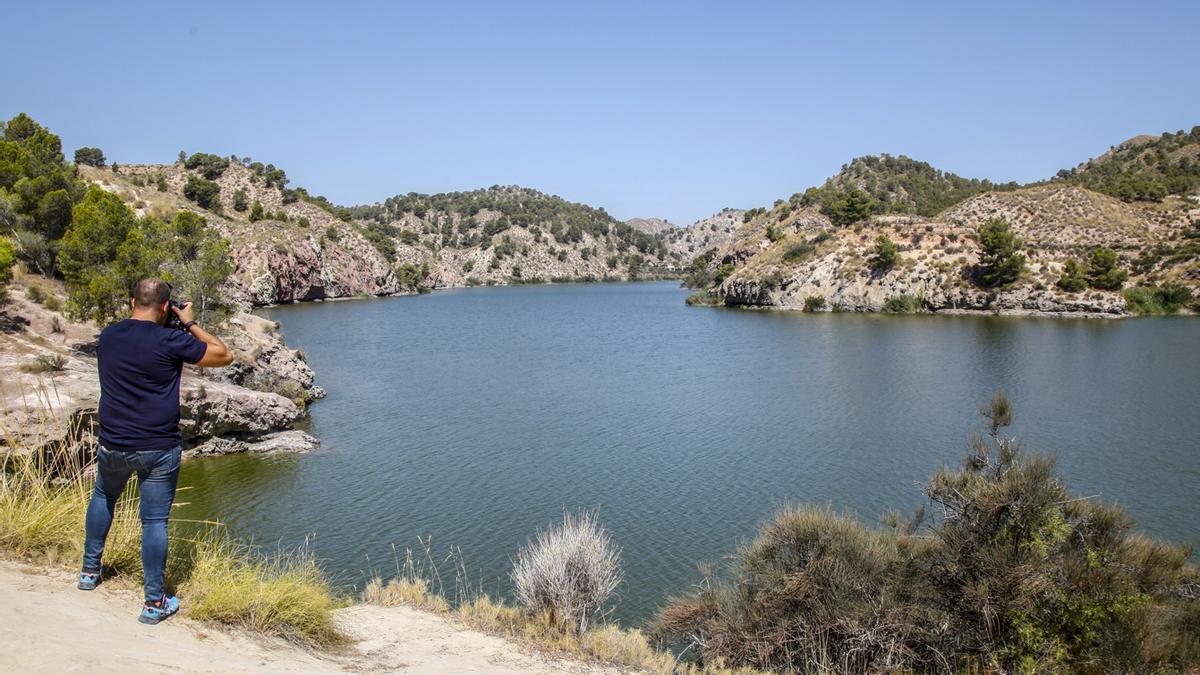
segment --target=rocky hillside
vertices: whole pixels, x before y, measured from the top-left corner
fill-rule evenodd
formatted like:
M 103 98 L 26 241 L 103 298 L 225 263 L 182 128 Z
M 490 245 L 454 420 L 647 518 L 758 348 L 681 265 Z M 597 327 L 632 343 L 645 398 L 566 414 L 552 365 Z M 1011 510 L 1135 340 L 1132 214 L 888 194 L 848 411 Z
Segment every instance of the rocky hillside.
M 341 208 L 301 190 L 286 189 L 286 177 L 275 176 L 252 163 L 205 155 L 205 159 L 165 165 L 120 165 L 117 170 L 82 167 L 85 179 L 121 196 L 141 213 L 153 212 L 164 216 L 182 208 L 199 212 L 230 241 L 236 266 L 232 291 L 248 304 L 256 305 L 327 298 L 412 293 L 424 288 L 558 281 L 642 278 L 658 274 L 668 254 L 665 238 L 642 232 L 616 220 L 603 211 L 523 188 L 498 186 L 474 192 L 397 196 L 375 205 Z
M 1166 195 L 1159 201 L 1125 201 L 1071 184 L 1066 180 L 1016 189 L 988 190 L 986 181 L 966 182 L 916 165 L 917 176 L 881 184 L 868 177 L 862 183 L 847 182 L 864 174 L 852 164 L 818 191 L 750 213 L 750 218 L 714 254 L 706 270 L 707 285 L 690 302 L 817 311 L 973 311 L 1111 316 L 1154 309 L 1158 298 L 1186 311 L 1200 294 L 1200 205 L 1187 194 Z M 985 289 L 978 282 L 981 227 L 997 217 L 1006 220 L 1020 242 L 1017 251 L 1026 260 L 1016 282 Z M 843 226 L 814 195 L 841 200 L 845 184 L 869 194 L 876 204 Z M 1088 274 L 1088 260 L 1097 249 L 1110 250 L 1116 255 L 1116 275 L 1128 277 L 1113 287 L 1082 281 Z M 914 200 L 910 187 L 939 176 L 939 184 L 955 189 L 931 192 L 935 197 Z M 961 192 L 975 193 L 928 217 L 918 213 L 926 206 Z M 881 236 L 896 246 L 894 262 L 880 264 L 877 249 Z M 1079 267 L 1077 284 L 1063 282 L 1068 263 Z M 910 212 L 905 215 L 879 214 L 880 210 Z
M 700 220 L 685 228 L 678 228 L 669 234 L 668 241 L 671 258 L 677 264 L 685 266 L 697 257 L 724 244 L 743 223 L 745 210 L 726 208 L 710 217 Z
M 623 222 L 636 230 L 653 235 L 665 235 L 669 238 L 672 233 L 680 228 L 669 221 L 658 218 L 634 218 Z

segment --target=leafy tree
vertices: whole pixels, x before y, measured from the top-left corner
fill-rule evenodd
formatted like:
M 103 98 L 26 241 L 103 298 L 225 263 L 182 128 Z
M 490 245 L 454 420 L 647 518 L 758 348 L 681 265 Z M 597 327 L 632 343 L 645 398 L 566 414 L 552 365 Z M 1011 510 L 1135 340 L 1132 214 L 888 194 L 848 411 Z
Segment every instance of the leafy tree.
M 1012 233 L 1009 223 L 1001 218 L 993 218 L 986 223 L 979 229 L 980 262 L 976 269 L 976 279 L 982 286 L 990 288 L 1011 284 L 1018 279 L 1025 266 L 1025 256 L 1019 252 L 1024 243 Z
M 821 212 L 828 216 L 834 225 L 841 226 L 849 225 L 867 218 L 876 210 L 878 203 L 867 193 L 857 189 L 848 189 L 850 190 L 834 192 L 822 205 Z
M 220 177 L 229 165 L 229 159 L 208 153 L 194 153 L 184 161 L 185 168 L 191 170 L 199 170 L 204 178 L 210 180 L 214 180 Z
M 187 156 L 186 152 L 184 150 L 180 150 L 177 159 L 178 163 L 182 164 L 186 162 Z
M 220 186 L 215 182 L 192 175 L 188 177 L 183 189 L 184 196 L 203 208 L 209 209 L 220 206 Z
M 61 140 L 23 112 L 0 126 L 0 215 L 9 231 L 28 230 L 40 235 L 53 245 L 62 235 L 69 221 L 70 208 L 83 196 L 85 189 L 76 168 L 65 161 L 61 147 Z
M 626 263 L 628 270 L 628 276 L 630 280 L 635 280 L 639 277 L 643 270 L 645 260 L 641 255 L 635 254 L 630 254 L 626 259 Z
M 248 207 L 248 197 L 246 191 L 240 187 L 234 193 L 232 205 L 235 211 L 242 212 L 246 211 Z M 259 205 L 259 207 L 261 212 L 261 204 L 254 202 Z
M 101 149 L 93 147 L 81 147 L 75 151 L 74 158 L 75 163 L 96 167 L 105 167 L 106 159 Z
M 168 184 L 165 177 L 161 172 L 156 175 L 155 181 L 156 189 L 160 192 L 166 192 L 168 189 Z
M 250 208 L 249 218 L 250 222 L 256 222 L 265 218 L 265 213 L 263 205 L 257 199 Z
M 228 244 L 205 225 L 203 217 L 189 211 L 181 211 L 167 224 L 152 216 L 138 218 L 117 196 L 92 186 L 82 202 L 75 207 L 72 225 L 63 239 L 58 262 L 67 286 L 70 313 L 78 318 L 104 322 L 124 315 L 132 286 L 143 277 L 158 276 L 175 285 L 177 297 L 194 302 L 199 315 L 217 319 L 229 306 L 218 289 L 232 271 Z
M 1116 253 L 1110 249 L 1101 247 L 1094 249 L 1088 260 L 1087 282 L 1091 287 L 1103 290 L 1118 290 L 1123 287 L 1124 283 L 1128 276 L 1128 271 L 1118 268 L 1118 259 Z
M 900 259 L 898 245 L 885 235 L 880 234 L 877 238 L 873 249 L 873 253 L 868 259 L 868 266 L 873 272 L 880 273 L 885 273 L 890 270 L 898 264 Z
M 1073 258 L 1067 260 L 1064 266 L 1064 270 L 1057 283 L 1062 290 L 1073 293 L 1083 290 L 1087 287 L 1088 282 L 1081 265 Z

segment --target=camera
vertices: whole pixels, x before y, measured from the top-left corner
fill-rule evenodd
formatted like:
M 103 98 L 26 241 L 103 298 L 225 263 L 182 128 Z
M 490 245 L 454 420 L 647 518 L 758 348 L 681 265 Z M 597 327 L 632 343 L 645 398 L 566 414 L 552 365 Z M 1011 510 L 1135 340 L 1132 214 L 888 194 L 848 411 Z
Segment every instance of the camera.
M 178 316 L 171 308 L 177 308 L 182 309 L 186 304 L 170 299 L 166 319 L 164 325 L 169 328 L 173 328 L 182 331 L 186 330 L 183 323 Z

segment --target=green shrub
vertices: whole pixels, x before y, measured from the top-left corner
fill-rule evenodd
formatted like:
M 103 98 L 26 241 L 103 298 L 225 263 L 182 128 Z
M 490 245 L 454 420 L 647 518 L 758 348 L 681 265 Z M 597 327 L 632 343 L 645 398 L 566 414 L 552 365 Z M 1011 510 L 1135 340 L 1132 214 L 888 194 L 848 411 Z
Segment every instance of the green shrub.
M 1074 258 L 1067 260 L 1064 266 L 1064 270 L 1057 283 L 1062 290 L 1073 293 L 1084 290 L 1087 286 L 1087 281 L 1082 268 Z
M 1137 287 L 1125 289 L 1123 293 L 1129 312 L 1136 315 L 1171 315 L 1176 314 L 1192 300 L 1192 290 L 1178 283 L 1170 283 L 1159 287 Z
M 185 168 L 191 170 L 199 170 L 201 174 L 205 179 L 212 180 L 218 178 L 222 175 L 229 164 L 229 159 L 208 153 L 194 153 L 184 161 Z
M 919 312 L 921 308 L 921 300 L 915 296 L 908 294 L 901 294 L 887 298 L 883 306 L 883 312 L 893 314 L 907 314 Z
M 1088 261 L 1087 281 L 1091 287 L 1103 290 L 1120 290 L 1128 276 L 1128 272 L 1117 267 L 1118 260 L 1115 252 L 1105 248 L 1097 248 L 1091 254 Z
M 256 222 L 262 220 L 266 217 L 265 210 L 261 202 L 255 200 L 252 205 L 248 216 L 249 222 Z
M 246 192 L 243 188 L 239 188 L 234 193 L 232 206 L 235 211 L 242 212 L 246 211 L 248 207 L 248 196 Z M 261 217 L 261 204 L 259 204 L 260 210 L 259 212 Z
M 709 574 L 691 595 L 671 600 L 658 616 L 654 631 L 661 637 L 690 641 L 703 666 L 750 667 L 779 672 L 1186 672 L 1200 665 L 1200 573 L 1188 562 L 1188 549 L 1150 540 L 1137 533 L 1123 509 L 1072 495 L 1054 471 L 1053 458 L 1023 455 L 1018 442 L 1000 433 L 1013 422 L 1012 408 L 1006 397 L 998 396 L 982 408 L 987 427 L 986 436 L 975 435 L 962 469 L 939 469 L 924 491 L 938 517 L 926 522 L 924 505 L 910 517 L 890 516 L 882 529 L 868 529 L 856 518 L 820 508 L 786 507 L 760 528 L 756 538 L 738 551 L 727 574 Z
M 0 237 L 0 288 L 11 281 L 12 277 L 12 270 L 16 261 L 16 250 L 12 243 L 6 238 Z
M 784 236 L 776 224 L 770 224 L 766 230 L 766 235 L 769 241 L 773 243 L 780 241 L 784 238 Z
M 976 281 L 986 288 L 1005 286 L 1016 281 L 1025 267 L 1025 256 L 1018 252 L 1024 243 L 1012 233 L 1008 222 L 1001 218 L 993 218 L 986 223 L 979 229 L 980 262 L 975 271 Z
M 781 261 L 786 264 L 793 265 L 801 263 L 808 258 L 815 252 L 816 248 L 812 243 L 804 242 L 792 246 L 782 256 Z
M 817 312 L 823 310 L 826 304 L 826 299 L 822 296 L 807 296 L 804 301 L 803 310 L 805 312 Z
M 202 208 L 209 209 L 220 206 L 220 186 L 215 182 L 194 176 L 189 176 L 183 188 L 183 193 L 186 198 L 194 202 Z
M 877 273 L 886 273 L 899 263 L 900 259 L 898 246 L 888 236 L 880 234 L 877 238 L 873 249 L 873 253 L 868 259 L 867 263 L 870 270 Z
M 685 303 L 692 306 L 700 306 L 713 305 L 716 301 L 715 297 L 711 295 L 705 290 L 699 290 L 694 292 L 686 298 Z
M 821 212 L 826 215 L 835 226 L 846 226 L 864 220 L 877 210 L 879 203 L 865 192 L 857 189 L 851 189 L 843 191 L 834 191 L 823 197 L 824 201 L 821 206 Z
M 720 285 L 726 279 L 733 274 L 736 268 L 733 264 L 729 263 L 718 266 L 713 279 L 715 285 Z

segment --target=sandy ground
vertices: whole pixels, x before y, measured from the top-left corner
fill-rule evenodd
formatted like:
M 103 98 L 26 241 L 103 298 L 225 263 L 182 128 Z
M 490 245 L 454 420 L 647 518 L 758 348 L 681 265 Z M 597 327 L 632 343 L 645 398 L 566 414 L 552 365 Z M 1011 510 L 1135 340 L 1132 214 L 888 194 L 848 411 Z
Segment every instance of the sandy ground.
M 352 647 L 337 655 L 319 655 L 281 641 L 241 634 L 176 616 L 154 627 L 137 623 L 141 591 L 114 583 L 86 593 L 74 589 L 75 574 L 0 560 L 0 673 L 121 673 L 175 670 L 191 673 L 255 673 L 278 672 L 305 673 L 357 672 L 451 673 L 601 673 L 604 669 L 536 654 L 497 637 L 460 627 L 444 617 L 404 607 L 355 606 L 339 611 L 338 622 L 356 641 Z

